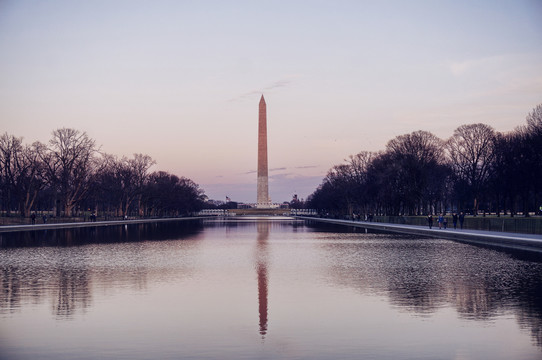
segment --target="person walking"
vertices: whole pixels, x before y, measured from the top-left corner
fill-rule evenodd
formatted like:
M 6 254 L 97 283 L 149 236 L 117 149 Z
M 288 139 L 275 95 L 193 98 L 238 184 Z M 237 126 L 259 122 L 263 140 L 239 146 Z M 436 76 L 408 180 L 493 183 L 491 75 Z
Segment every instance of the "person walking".
M 36 222 L 36 214 L 34 211 L 31 215 L 31 222 L 33 226 Z
M 453 213 L 452 216 L 453 227 L 454 229 L 455 230 L 457 226 L 458 217 L 457 213 Z
M 439 229 L 443 229 L 442 228 L 444 220 L 443 214 L 441 213 L 438 218 L 438 221 Z
M 430 213 L 427 217 L 427 221 L 428 223 L 429 229 L 432 229 L 433 222 L 433 218 L 431 214 Z
M 464 214 L 462 211 L 459 215 L 459 219 L 460 229 L 463 229 L 464 218 Z
M 444 230 L 445 229 L 447 229 L 447 226 L 448 222 L 447 217 L 444 216 L 443 223 Z

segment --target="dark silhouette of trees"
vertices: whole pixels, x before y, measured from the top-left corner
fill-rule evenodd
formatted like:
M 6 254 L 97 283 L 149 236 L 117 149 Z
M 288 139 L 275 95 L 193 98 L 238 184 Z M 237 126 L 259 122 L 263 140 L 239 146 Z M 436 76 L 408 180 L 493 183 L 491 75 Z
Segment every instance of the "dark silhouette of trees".
M 14 180 L 16 177 L 16 168 L 15 164 L 22 151 L 22 138 L 18 138 L 14 136 L 11 136 L 6 133 L 0 138 L 0 164 L 2 172 L 2 194 L 3 208 L 5 207 L 7 214 L 10 215 L 12 203 L 12 196 L 15 190 L 14 187 Z
M 99 171 L 96 173 L 95 180 L 92 185 L 87 202 L 83 208 L 89 211 L 94 211 L 100 209 L 111 215 L 118 216 L 122 216 L 122 201 L 123 197 L 122 192 L 122 185 L 120 177 L 118 173 L 119 161 L 116 156 L 108 154 L 103 154 L 102 157 L 103 164 Z
M 363 151 L 357 154 L 349 156 L 348 163 L 351 174 L 351 179 L 353 184 L 352 195 L 352 199 L 354 204 L 353 209 L 357 214 L 372 212 L 375 209 L 369 209 L 368 205 L 372 195 L 368 190 L 367 184 L 368 182 L 368 170 L 373 160 L 378 155 L 373 152 Z
M 150 216 L 173 216 L 186 215 L 193 211 L 200 210 L 203 206 L 203 192 L 196 183 L 189 179 L 170 174 L 168 172 L 160 171 L 150 174 L 145 186 L 143 193 L 142 203 L 145 209 L 146 214 Z
M 89 189 L 99 163 L 96 157 L 97 149 L 94 141 L 84 132 L 67 128 L 63 128 L 53 131 L 52 138 L 49 142 L 49 146 L 38 144 L 36 146 L 37 153 L 45 167 L 46 177 L 50 186 L 54 189 L 57 197 L 56 202 L 56 215 L 59 216 L 62 207 L 66 216 L 72 215 L 76 204 L 80 202 L 87 193 Z
M 393 215 L 402 214 L 414 215 L 423 213 L 435 208 L 438 202 L 446 198 L 445 192 L 448 188 L 450 172 L 445 163 L 445 157 L 443 149 L 443 141 L 431 133 L 423 131 L 417 131 L 410 134 L 398 136 L 387 143 L 386 150 L 380 153 L 362 152 L 354 156 L 350 156 L 346 164 L 337 165 L 330 170 L 317 190 L 308 199 L 308 206 L 337 214 L 342 213 L 350 215 L 357 214 L 377 213 Z
M 394 164 L 393 168 L 395 176 L 394 182 L 399 202 L 394 206 L 399 206 L 398 212 L 409 215 L 420 214 L 435 206 L 437 201 L 442 199 L 441 192 L 446 184 L 446 172 L 441 167 L 444 163 L 443 141 L 431 133 L 424 131 L 417 131 L 410 134 L 399 136 L 387 143 L 387 152 L 389 156 L 389 161 Z
M 535 201 L 535 206 L 542 206 L 542 103 L 532 110 L 532 112 L 527 115 L 527 122 L 524 132 L 523 130 L 526 148 L 525 151 L 525 166 L 530 169 L 529 193 L 531 193 L 532 197 L 526 193 L 526 195 Z M 539 210 L 542 214 L 542 209 Z
M 292 200 L 288 203 L 287 203 L 290 209 L 300 209 L 304 208 L 305 205 L 303 200 L 298 198 L 298 194 L 294 194 Z
M 404 177 L 404 172 L 399 163 L 394 160 L 393 155 L 387 152 L 383 152 L 376 156 L 368 168 L 367 177 L 367 186 L 373 198 L 373 203 L 371 207 L 376 213 L 397 214 L 400 212 L 400 204 L 403 199 L 404 190 L 401 182 Z
M 476 215 L 479 207 L 479 201 L 486 187 L 491 174 L 490 172 L 495 154 L 494 147 L 496 134 L 493 128 L 484 124 L 473 124 L 471 125 L 462 125 L 455 130 L 453 136 L 447 141 L 446 145 L 450 159 L 450 164 L 462 187 L 464 187 L 473 201 L 473 210 Z
M 373 213 L 385 215 L 417 215 L 450 211 L 471 211 L 475 214 L 480 210 L 499 213 L 509 211 L 513 215 L 519 210 L 527 217 L 529 212 L 538 211 L 542 203 L 542 104 L 536 107 L 527 117 L 526 124 L 509 133 L 502 134 L 485 124 L 461 125 L 446 142 L 426 131 L 418 131 L 396 137 L 388 142 L 384 151 L 377 153 L 362 152 L 350 158 L 342 164 L 333 166 L 317 189 L 307 198 L 307 206 L 335 216 L 350 216 L 357 211 L 367 214 Z
M 130 209 L 136 202 L 135 206 L 138 210 L 138 215 L 143 215 L 141 208 L 141 198 L 145 184 L 149 175 L 148 171 L 155 162 L 150 156 L 142 154 L 134 154 L 132 159 L 124 157 L 120 159 L 115 158 L 111 159 L 110 167 L 113 174 L 111 174 L 114 186 L 118 192 L 117 194 L 118 200 L 118 213 L 123 216 L 126 216 L 130 213 Z
M 520 209 L 526 214 L 533 209 L 539 210 L 542 205 L 542 104 L 536 107 L 532 112 L 528 114 L 525 125 L 518 128 L 511 134 L 506 137 L 506 142 L 501 141 L 499 150 L 504 158 L 506 164 L 501 167 L 508 166 L 508 171 L 503 178 L 504 182 L 510 187 L 509 196 L 509 201 L 512 209 L 516 208 Z
M 52 139 L 46 144 L 36 142 L 31 145 L 24 145 L 21 138 L 6 134 L 0 136 L 0 196 L 2 212 L 8 216 L 15 207 L 22 216 L 28 216 L 32 210 L 51 211 L 57 216 L 71 216 L 91 211 L 105 213 L 111 216 L 145 215 L 145 209 L 147 215 L 157 216 L 184 215 L 200 209 L 202 205 L 203 190 L 189 179 L 164 172 L 150 174 L 149 170 L 156 163 L 150 156 L 143 154 L 134 154 L 132 158 L 121 157 L 100 153 L 95 141 L 85 133 L 74 129 L 62 128 L 52 132 Z
M 14 199 L 21 216 L 28 216 L 39 191 L 44 185 L 43 166 L 36 152 L 32 146 L 22 144 L 22 139 L 6 133 L 0 137 L 0 159 L 2 200 L 3 208 L 9 216 Z
M 541 135 L 542 137 L 542 104 L 539 104 L 528 114 L 526 120 L 527 124 L 526 126 L 529 133 L 538 140 L 538 145 L 541 145 L 540 140 Z

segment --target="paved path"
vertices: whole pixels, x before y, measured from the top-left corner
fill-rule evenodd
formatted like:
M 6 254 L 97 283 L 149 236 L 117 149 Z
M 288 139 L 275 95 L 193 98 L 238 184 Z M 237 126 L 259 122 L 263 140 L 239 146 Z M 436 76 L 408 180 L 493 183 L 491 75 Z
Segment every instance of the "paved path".
M 182 221 L 200 219 L 209 218 L 207 217 L 182 217 L 180 218 L 166 218 L 146 219 L 126 220 L 108 221 L 86 222 L 48 223 L 50 224 L 21 225 L 10 225 L 0 226 L 0 233 L 24 231 L 48 230 L 57 229 L 92 227 L 112 226 L 147 223 L 162 222 Z
M 439 229 L 438 226 L 430 229 L 426 226 L 407 225 L 359 221 L 342 220 L 310 217 L 300 217 L 299 218 L 321 222 L 346 225 L 364 228 L 380 230 L 400 233 L 426 236 L 490 245 L 542 252 L 542 235 L 538 235 L 487 231 L 463 229 Z

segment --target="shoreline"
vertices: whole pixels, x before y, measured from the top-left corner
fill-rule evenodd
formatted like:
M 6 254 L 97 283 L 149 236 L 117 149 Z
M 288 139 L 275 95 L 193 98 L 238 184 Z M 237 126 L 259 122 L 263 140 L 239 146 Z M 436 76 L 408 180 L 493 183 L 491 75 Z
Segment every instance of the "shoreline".
M 431 229 L 426 226 L 358 221 L 311 217 L 307 216 L 292 216 L 288 219 L 300 219 L 309 222 L 317 222 L 347 226 L 405 234 L 440 238 L 469 243 L 531 251 L 542 252 L 542 236 L 529 234 L 463 229 L 439 229 L 438 226 Z M 221 218 L 214 216 L 198 216 L 194 217 L 165 218 L 120 220 L 89 222 L 58 223 L 27 225 L 12 225 L 0 226 L 0 234 L 4 233 L 23 232 L 47 230 L 68 229 L 116 226 L 164 222 L 194 221 L 195 220 L 216 219 Z M 243 216 L 227 218 L 229 220 L 243 220 Z M 258 218 L 255 216 L 250 219 Z

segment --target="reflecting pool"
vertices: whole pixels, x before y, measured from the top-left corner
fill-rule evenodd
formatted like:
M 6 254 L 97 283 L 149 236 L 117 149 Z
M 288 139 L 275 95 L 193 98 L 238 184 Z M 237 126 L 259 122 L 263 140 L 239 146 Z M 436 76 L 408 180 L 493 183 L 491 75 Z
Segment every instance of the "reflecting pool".
M 509 252 L 444 240 L 365 231 L 346 227 L 313 224 L 287 219 L 268 218 L 248 220 L 210 220 L 6 234 L 0 235 L 0 359 L 460 359 L 542 359 L 542 260 L 540 254 Z

